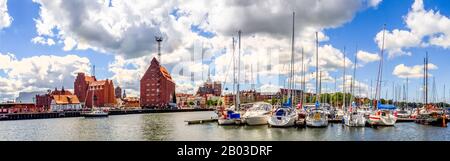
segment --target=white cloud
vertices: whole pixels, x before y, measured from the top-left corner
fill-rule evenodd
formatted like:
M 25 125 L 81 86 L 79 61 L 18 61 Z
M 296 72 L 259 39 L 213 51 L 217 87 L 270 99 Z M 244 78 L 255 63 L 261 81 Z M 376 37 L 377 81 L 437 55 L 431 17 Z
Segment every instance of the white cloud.
M 388 52 L 388 56 L 389 58 L 393 58 L 397 56 L 406 55 L 412 55 L 410 54 L 412 53 L 403 51 L 404 48 L 418 47 L 419 46 L 421 42 L 421 38 L 414 34 L 408 31 L 395 29 L 391 32 L 386 30 L 385 34 L 384 45 L 385 48 Z M 378 44 L 378 48 L 382 48 L 383 42 L 383 31 L 380 31 L 376 36 L 375 40 Z
M 0 0 L 0 30 L 2 29 L 10 26 L 13 20 L 13 18 L 8 14 L 7 1 L 8 0 Z
M 378 61 L 380 60 L 380 56 L 378 54 L 374 53 L 375 54 L 371 53 L 361 50 L 359 50 L 357 54 L 357 59 L 361 61 L 360 62 L 364 63 L 364 64 L 372 62 Z
M 431 9 L 427 11 L 424 7 L 423 0 L 415 0 L 409 12 L 404 18 L 406 25 L 407 30 L 403 30 L 395 29 L 391 32 L 387 30 L 385 45 L 390 57 L 393 57 L 403 55 L 411 55 L 411 53 L 403 50 L 410 48 L 415 47 L 425 47 L 431 45 L 441 47 L 447 49 L 450 47 L 450 20 L 447 16 L 441 15 L 439 11 L 435 11 Z M 380 48 L 382 43 L 382 30 L 376 36 L 375 40 Z
M 423 78 L 424 74 L 423 72 L 424 66 L 425 65 L 421 65 L 407 66 L 403 64 L 400 64 L 396 66 L 393 71 L 392 74 L 400 78 Z M 431 70 L 435 70 L 439 68 L 435 65 L 430 63 L 428 65 L 428 69 Z M 430 76 L 432 75 L 430 74 L 429 74 Z
M 38 36 L 52 39 L 64 45 L 63 50 L 69 51 L 90 49 L 100 52 L 116 55 L 115 61 L 109 64 L 109 69 L 113 74 L 113 80 L 125 89 L 137 92 L 139 88 L 136 78 L 143 74 L 156 52 L 155 47 L 154 35 L 161 32 L 165 39 L 162 44 L 162 62 L 171 72 L 177 84 L 177 90 L 184 91 L 198 86 L 203 81 L 196 78 L 193 82 L 189 76 L 177 74 L 181 68 L 185 72 L 205 73 L 209 68 L 203 68 L 199 55 L 204 54 L 206 63 L 212 62 L 213 78 L 217 80 L 230 82 L 229 64 L 230 60 L 231 35 L 235 36 L 238 29 L 243 29 L 242 55 L 243 69 L 241 75 L 248 74 L 241 80 L 250 79 L 248 72 L 249 66 L 260 67 L 256 69 L 259 75 L 270 78 L 261 80 L 261 84 L 278 83 L 277 76 L 281 74 L 286 74 L 286 65 L 289 61 L 290 49 L 291 13 L 296 11 L 296 72 L 300 72 L 300 59 L 301 47 L 305 52 L 305 63 L 307 68 L 315 66 L 315 37 L 314 33 L 319 31 L 319 40 L 322 44 L 319 49 L 319 63 L 322 71 L 333 71 L 343 67 L 342 62 L 344 58 L 340 50 L 325 42 L 329 39 L 322 31 L 325 29 L 338 27 L 352 20 L 356 12 L 369 5 L 365 1 L 355 0 L 326 0 L 316 1 L 312 0 L 290 1 L 275 0 L 264 3 L 257 1 L 179 1 L 175 0 L 163 1 L 112 1 L 112 7 L 108 6 L 109 1 L 97 1 L 85 0 L 65 2 L 50 0 L 33 0 L 40 5 L 40 16 L 35 20 Z M 191 30 L 191 26 L 196 26 L 200 29 L 213 34 L 213 38 L 206 38 Z M 203 44 L 204 51 L 198 51 L 199 42 Z M 274 61 L 278 63 L 267 69 L 269 62 Z M 352 63 L 349 58 L 345 58 L 349 67 Z
M 377 7 L 382 1 L 383 0 L 370 0 L 368 1 L 369 5 L 369 6 L 373 7 Z
M 77 72 L 87 72 L 90 70 L 89 59 L 74 55 L 60 56 L 48 55 L 34 56 L 20 59 L 18 59 L 12 54 L 0 54 L 0 60 L 2 61 L 2 65 L 0 65 L 0 71 L 4 72 L 5 76 L 0 78 L 0 98 L 6 98 L 13 99 L 12 97 L 17 96 L 19 92 L 28 91 L 26 92 L 35 91 L 43 91 L 57 87 L 65 86 L 68 89 L 73 87 L 73 81 Z
M 49 38 L 46 39 L 46 38 L 38 36 L 38 37 L 33 38 L 31 41 L 36 44 L 48 45 L 49 46 L 55 45 L 55 43 L 53 39 Z

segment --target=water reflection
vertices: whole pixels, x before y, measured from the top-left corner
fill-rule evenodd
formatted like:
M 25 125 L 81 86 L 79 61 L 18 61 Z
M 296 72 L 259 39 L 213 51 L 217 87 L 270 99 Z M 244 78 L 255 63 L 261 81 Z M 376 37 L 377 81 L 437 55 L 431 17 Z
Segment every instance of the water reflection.
M 213 112 L 189 112 L 187 113 L 172 113 L 131 115 L 111 116 L 107 118 L 93 119 L 81 118 L 73 118 L 30 120 L 6 121 L 0 121 L 0 140 L 147 140 L 151 141 L 156 140 L 185 140 L 189 141 L 204 140 L 248 140 L 252 141 L 257 140 L 267 141 L 276 140 L 289 141 L 293 140 L 334 141 L 359 141 L 388 140 L 409 141 L 413 140 L 450 141 L 450 128 L 437 127 L 421 125 L 413 123 L 398 123 L 393 127 L 380 127 L 376 128 L 358 127 L 348 127 L 341 124 L 331 124 L 325 128 L 270 128 L 266 125 L 258 126 L 220 126 L 215 123 L 208 123 L 196 125 L 186 125 L 185 120 L 208 118 L 215 116 Z

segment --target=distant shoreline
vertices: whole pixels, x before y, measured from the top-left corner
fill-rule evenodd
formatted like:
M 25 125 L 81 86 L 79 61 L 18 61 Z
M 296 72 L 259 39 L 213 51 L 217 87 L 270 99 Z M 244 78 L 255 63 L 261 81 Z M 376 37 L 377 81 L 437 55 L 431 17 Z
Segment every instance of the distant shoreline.
M 10 113 L 0 114 L 0 121 L 17 120 L 22 120 L 43 119 L 59 118 L 76 117 L 84 117 L 81 115 L 82 111 L 66 111 L 64 112 L 56 112 L 34 113 Z M 120 110 L 111 110 L 109 111 L 109 115 L 122 115 L 135 114 L 156 113 L 164 113 L 185 112 L 210 111 L 214 111 L 215 110 L 211 108 L 207 108 L 205 109 L 142 109 Z

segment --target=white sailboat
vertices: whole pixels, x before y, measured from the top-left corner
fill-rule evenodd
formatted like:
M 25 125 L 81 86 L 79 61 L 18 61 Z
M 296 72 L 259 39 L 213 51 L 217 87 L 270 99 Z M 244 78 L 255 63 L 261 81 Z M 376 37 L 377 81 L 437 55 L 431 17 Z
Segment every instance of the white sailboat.
M 292 103 L 293 94 L 292 90 L 294 82 L 293 79 L 294 72 L 293 74 L 294 61 L 293 57 L 294 51 L 294 43 L 295 15 L 295 11 L 293 14 L 293 20 L 292 47 L 291 56 L 290 77 L 290 86 L 288 90 L 288 98 L 287 103 L 282 105 L 283 106 L 278 107 L 271 117 L 268 119 L 269 126 L 274 127 L 287 127 L 294 126 L 298 118 L 298 114 L 297 110 L 293 107 L 293 101 Z
M 235 92 L 235 104 L 224 111 L 221 111 L 220 114 L 221 115 L 218 119 L 218 124 L 221 125 L 229 125 L 240 124 L 241 122 L 240 103 L 240 96 L 239 87 L 240 73 L 239 69 L 240 65 L 240 59 L 241 31 L 238 31 L 239 46 L 238 63 L 238 68 L 237 89 Z M 234 57 L 235 42 L 233 37 L 233 68 L 235 69 L 234 65 L 234 61 L 235 55 Z M 233 83 L 233 87 L 236 83 L 236 79 L 234 79 Z
M 324 127 L 328 126 L 328 115 L 326 111 L 320 103 L 319 74 L 320 73 L 318 63 L 319 56 L 318 55 L 318 34 L 316 31 L 316 103 L 314 108 L 308 109 L 308 113 L 306 117 L 306 125 L 309 127 Z
M 269 118 L 268 122 L 271 127 L 287 127 L 294 126 L 295 124 L 296 119 L 297 121 L 298 115 L 297 110 L 292 108 L 286 107 L 280 107 L 278 108 L 277 108 L 273 115 Z
M 270 117 L 272 110 L 272 105 L 268 103 L 262 102 L 256 102 L 258 103 L 254 103 L 251 108 L 248 109 L 243 116 L 243 118 L 245 121 L 247 125 L 264 125 L 268 124 L 268 120 Z
M 347 126 L 354 127 L 360 127 L 365 126 L 366 120 L 365 116 L 363 111 L 359 112 L 359 110 L 354 101 L 351 105 L 346 112 L 343 117 L 344 124 Z M 354 84 L 356 77 L 356 76 L 357 56 L 355 54 L 355 59 L 353 75 L 351 82 L 351 100 L 355 101 L 354 93 Z
M 375 108 L 369 116 L 368 120 L 367 121 L 370 125 L 375 126 L 373 125 L 388 126 L 394 126 L 397 120 L 396 111 L 395 112 L 396 107 L 393 105 L 383 105 L 380 100 L 381 90 L 382 72 L 383 60 L 384 44 L 385 26 L 383 29 L 383 41 L 381 50 L 380 55 L 380 60 L 377 79 L 377 84 L 375 98 L 377 101 L 376 105 L 373 107 Z
M 97 99 L 94 98 L 94 91 L 92 90 L 91 89 L 92 93 L 92 106 L 91 111 L 84 113 L 83 116 L 88 118 L 91 117 L 108 117 L 108 115 L 109 115 L 107 111 L 103 110 L 100 108 L 95 107 L 95 103 L 93 102 Z

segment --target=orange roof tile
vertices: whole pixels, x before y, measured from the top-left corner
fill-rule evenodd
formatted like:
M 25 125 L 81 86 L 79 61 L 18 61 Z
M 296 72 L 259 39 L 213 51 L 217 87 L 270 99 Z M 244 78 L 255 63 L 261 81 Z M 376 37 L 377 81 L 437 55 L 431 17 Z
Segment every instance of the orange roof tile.
M 106 80 L 103 80 L 99 81 L 95 81 L 89 84 L 89 86 L 98 86 L 105 85 L 106 84 Z
M 94 82 L 95 81 L 95 77 L 93 76 L 85 76 L 85 81 L 88 82 Z
M 160 70 L 163 76 L 167 79 L 171 81 L 172 81 L 172 78 L 170 74 L 165 67 L 161 66 L 160 65 Z
M 54 99 L 56 104 L 79 104 L 80 102 L 77 96 L 75 95 L 54 95 L 53 98 Z

